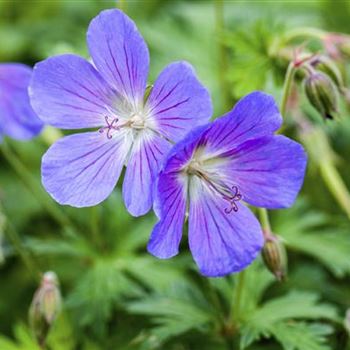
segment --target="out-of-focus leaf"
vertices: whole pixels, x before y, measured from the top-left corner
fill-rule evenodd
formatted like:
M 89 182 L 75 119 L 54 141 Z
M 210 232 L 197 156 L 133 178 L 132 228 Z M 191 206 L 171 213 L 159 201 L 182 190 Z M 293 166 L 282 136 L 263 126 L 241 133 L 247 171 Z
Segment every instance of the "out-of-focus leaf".
M 20 323 L 15 326 L 14 330 L 14 334 L 15 340 L 12 340 L 4 336 L 0 335 L 0 349 L 3 350 L 41 350 L 41 349 L 34 339 L 30 333 L 29 329 L 24 326 L 24 325 Z
M 331 350 L 331 346 L 326 344 L 327 338 L 333 331 L 332 327 L 328 325 L 316 323 L 308 324 L 304 322 L 290 322 L 288 323 L 279 323 L 272 327 L 271 333 L 276 339 L 282 345 L 284 350 Z
M 77 345 L 71 323 L 69 321 L 65 312 L 62 312 L 58 318 L 54 323 L 52 328 L 48 336 L 47 343 L 50 349 L 55 350 L 75 350 Z
M 95 330 L 101 335 L 105 332 L 106 323 L 110 318 L 114 309 L 115 304 L 123 295 L 134 296 L 140 293 L 140 287 L 133 281 L 123 274 L 121 263 L 115 260 L 101 260 L 98 261 L 81 276 L 77 282 L 75 288 L 68 298 L 67 303 L 67 308 L 73 308 L 77 319 L 80 326 L 92 325 Z
M 350 261 L 349 257 L 350 247 L 350 226 L 346 224 L 335 227 L 332 225 L 334 221 L 326 215 L 320 212 L 311 209 L 304 203 L 301 202 L 293 208 L 285 212 L 280 214 L 275 223 L 274 228 L 285 240 L 288 246 L 313 257 L 325 265 L 335 276 L 340 277 L 350 273 Z

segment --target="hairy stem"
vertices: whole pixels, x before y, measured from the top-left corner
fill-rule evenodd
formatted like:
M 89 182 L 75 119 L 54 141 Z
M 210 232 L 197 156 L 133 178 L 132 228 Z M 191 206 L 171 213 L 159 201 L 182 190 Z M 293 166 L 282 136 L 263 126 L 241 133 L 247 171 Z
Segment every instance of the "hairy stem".
M 287 107 L 288 99 L 290 95 L 293 81 L 295 73 L 295 65 L 293 61 L 288 66 L 284 82 L 282 97 L 280 108 L 280 111 L 283 118 L 285 118 L 286 111 Z

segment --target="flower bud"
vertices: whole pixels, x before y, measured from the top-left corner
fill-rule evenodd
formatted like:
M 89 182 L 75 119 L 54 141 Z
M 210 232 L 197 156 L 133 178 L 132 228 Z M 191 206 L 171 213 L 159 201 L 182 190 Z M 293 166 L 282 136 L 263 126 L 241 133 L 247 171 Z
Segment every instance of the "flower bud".
M 58 278 L 54 272 L 46 272 L 43 276 L 40 286 L 35 293 L 30 307 L 29 316 L 30 325 L 35 336 L 40 344 L 44 343 L 51 326 L 57 317 L 61 309 L 61 296 L 59 288 Z
M 340 70 L 335 62 L 330 58 L 324 55 L 319 55 L 312 60 L 311 65 L 316 68 L 320 71 L 324 73 L 330 77 L 338 88 L 340 91 L 344 86 L 343 79 Z
M 264 232 L 265 242 L 264 246 L 262 250 L 262 254 L 263 260 L 266 266 L 275 276 L 278 281 L 282 281 L 286 278 L 287 272 L 287 255 L 285 247 L 281 239 L 274 235 L 270 233 Z
M 333 119 L 334 115 L 337 111 L 337 103 L 338 101 L 337 90 L 331 78 L 327 75 L 323 73 L 319 72 L 313 72 L 305 79 L 305 91 L 308 99 L 311 104 L 315 109 L 319 111 L 322 116 L 327 119 Z

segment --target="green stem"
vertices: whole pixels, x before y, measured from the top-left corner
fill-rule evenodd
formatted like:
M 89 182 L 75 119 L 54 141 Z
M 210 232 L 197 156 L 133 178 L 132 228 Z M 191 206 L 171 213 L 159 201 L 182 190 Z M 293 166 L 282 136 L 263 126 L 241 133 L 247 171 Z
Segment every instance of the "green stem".
M 302 28 L 297 28 L 289 31 L 284 35 L 282 40 L 284 45 L 289 42 L 297 38 L 313 38 L 321 40 L 325 39 L 323 38 L 328 34 L 324 31 L 316 28 L 304 27 L 300 27 Z
M 37 200 L 47 211 L 62 227 L 72 229 L 72 225 L 68 217 L 63 214 L 47 196 L 41 187 L 31 173 L 14 152 L 10 148 L 4 141 L 1 145 L 1 150 L 3 155 L 7 161 L 17 174 L 24 184 Z
M 100 221 L 100 208 L 97 206 L 93 206 L 95 207 L 91 207 L 91 231 L 92 239 L 95 244 L 98 248 L 101 248 L 102 247 L 102 243 L 100 237 L 99 227 Z
M 286 74 L 284 82 L 283 91 L 280 109 L 281 114 L 285 119 L 285 117 L 287 106 L 288 99 L 290 95 L 293 81 L 295 73 L 295 65 L 293 61 L 289 63 Z
M 242 298 L 243 291 L 244 287 L 245 275 L 245 270 L 244 270 L 239 273 L 237 278 L 238 280 L 236 286 L 235 284 L 234 293 L 233 302 L 231 310 L 231 314 L 232 318 L 236 320 L 236 322 L 240 320 L 240 313 Z
M 28 270 L 36 281 L 37 282 L 39 282 L 41 278 L 42 274 L 40 270 L 34 261 L 31 256 L 23 246 L 20 238 L 17 232 L 13 226 L 7 221 L 5 231 L 4 229 L 5 235 L 8 240 L 12 245 L 19 256 Z
M 223 44 L 221 37 L 224 31 L 225 26 L 224 19 L 224 0 L 216 0 L 215 3 L 216 34 L 218 43 L 219 61 L 218 68 L 219 66 L 219 81 L 223 98 L 223 105 L 225 110 L 230 108 L 230 90 L 226 79 L 229 66 L 228 65 L 228 58 L 226 48 Z
M 335 167 L 332 162 L 320 162 L 319 166 L 322 177 L 331 192 L 350 220 L 350 198 L 347 187 L 345 185 L 339 173 Z
M 263 208 L 258 208 L 258 211 L 261 225 L 264 231 L 266 231 L 270 233 L 272 232 L 271 230 L 271 226 L 269 220 L 268 213 L 267 209 Z

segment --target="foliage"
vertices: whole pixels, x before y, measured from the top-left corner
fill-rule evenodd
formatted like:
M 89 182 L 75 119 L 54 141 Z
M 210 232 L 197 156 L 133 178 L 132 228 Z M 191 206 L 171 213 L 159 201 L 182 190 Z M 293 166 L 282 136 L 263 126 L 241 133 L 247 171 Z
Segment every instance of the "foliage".
M 51 138 L 46 134 L 30 142 L 23 143 L 5 140 L 30 171 L 37 185 L 35 189 L 27 187 L 0 152 L 0 350 L 40 350 L 28 327 L 27 312 L 34 292 L 38 285 L 37 271 L 53 270 L 59 276 L 65 309 L 52 329 L 46 344 L 49 350 L 163 349 L 178 350 L 196 349 L 299 350 L 345 350 L 347 340 L 342 321 L 349 304 L 350 246 L 350 223 L 321 179 L 316 162 L 311 158 L 301 197 L 292 208 L 270 213 L 272 228 L 286 243 L 289 261 L 289 279 L 284 283 L 277 283 L 259 258 L 245 270 L 243 277 L 233 275 L 222 278 L 205 279 L 195 270 L 184 239 L 180 255 L 168 261 L 154 259 L 145 249 L 149 235 L 156 220 L 153 213 L 134 220 L 122 205 L 120 184 L 109 199 L 96 208 L 78 209 L 57 206 L 44 192 L 45 198 L 69 221 L 69 225 L 62 227 L 37 197 L 40 186 L 40 160 Z M 291 29 L 311 26 L 330 31 L 350 32 L 350 26 L 346 16 L 350 8 L 345 2 L 336 6 L 330 1 L 274 3 L 254 2 L 224 2 L 225 31 L 218 30 L 216 12 L 221 1 L 150 1 L 126 1 L 126 12 L 134 18 L 149 44 L 152 62 L 151 81 L 168 62 L 182 59 L 189 60 L 212 95 L 216 116 L 222 115 L 229 107 L 222 91 L 221 71 L 227 84 L 230 106 L 239 97 L 255 89 L 264 89 L 280 99 L 288 58 L 276 51 L 276 44 Z M 51 55 L 72 52 L 86 57 L 85 31 L 90 19 L 103 9 L 116 6 L 116 1 L 0 1 L 0 61 L 20 61 L 31 65 Z M 349 189 L 350 120 L 347 102 L 340 104 L 340 122 L 322 124 L 299 89 L 294 91 L 301 106 L 293 106 L 291 112 L 297 117 L 301 115 L 322 129 L 327 136 L 339 171 Z M 288 123 L 284 133 L 299 141 L 304 140 L 296 125 Z M 227 56 L 226 66 L 220 55 L 219 45 L 223 45 Z M 292 42 L 299 46 L 305 40 L 299 39 Z M 344 74 L 349 70 L 348 64 L 344 64 Z M 322 162 L 324 155 L 318 154 Z

